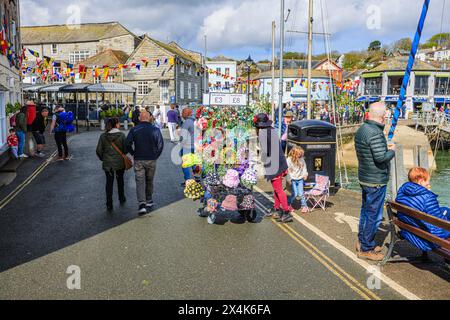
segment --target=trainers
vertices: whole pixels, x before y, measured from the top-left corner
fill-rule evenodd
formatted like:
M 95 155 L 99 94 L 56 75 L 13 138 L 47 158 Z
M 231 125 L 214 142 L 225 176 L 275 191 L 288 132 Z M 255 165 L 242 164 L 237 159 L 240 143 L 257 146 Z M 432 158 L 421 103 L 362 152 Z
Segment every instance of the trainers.
M 41 158 L 45 157 L 45 153 L 41 152 L 37 152 L 39 153 L 36 153 L 36 156 Z
M 64 161 L 64 158 L 62 157 L 57 157 L 59 158 L 55 161 Z
M 154 204 L 153 200 L 149 200 L 151 201 L 147 201 L 146 205 L 146 209 L 149 210 L 153 208 Z
M 139 212 L 138 210 L 139 215 L 143 215 L 147 213 L 146 206 L 146 205 L 147 204 L 143 203 L 139 205 Z
M 301 209 L 301 213 L 308 213 L 309 211 L 308 207 L 304 207 Z
M 358 239 L 355 246 L 357 252 L 361 252 L 361 245 L 359 241 Z M 378 246 L 376 246 L 373 250 L 374 252 L 379 253 L 382 251 L 382 247 Z
M 278 209 L 272 208 L 269 212 L 265 213 L 264 217 L 267 218 L 273 218 L 278 219 L 279 217 Z
M 18 157 L 20 158 L 27 158 L 29 157 L 25 154 L 23 154 Z
M 288 223 L 293 222 L 293 218 L 291 214 L 287 212 L 285 213 L 284 213 L 280 220 L 282 220 L 279 222 L 284 223 Z
M 373 250 L 365 252 L 361 251 L 357 252 L 357 257 L 361 259 L 364 259 L 374 261 L 379 261 L 383 260 L 384 256 L 380 252 L 376 252 Z

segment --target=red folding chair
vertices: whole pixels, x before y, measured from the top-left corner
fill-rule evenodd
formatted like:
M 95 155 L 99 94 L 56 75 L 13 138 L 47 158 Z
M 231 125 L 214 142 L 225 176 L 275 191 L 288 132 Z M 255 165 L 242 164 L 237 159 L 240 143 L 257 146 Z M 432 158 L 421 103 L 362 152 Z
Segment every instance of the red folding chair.
M 329 197 L 330 180 L 328 176 L 326 176 L 315 174 L 315 182 L 311 190 L 305 192 L 306 201 L 312 205 L 310 211 L 314 210 L 315 208 L 320 207 L 324 211 L 326 211 L 326 204 Z

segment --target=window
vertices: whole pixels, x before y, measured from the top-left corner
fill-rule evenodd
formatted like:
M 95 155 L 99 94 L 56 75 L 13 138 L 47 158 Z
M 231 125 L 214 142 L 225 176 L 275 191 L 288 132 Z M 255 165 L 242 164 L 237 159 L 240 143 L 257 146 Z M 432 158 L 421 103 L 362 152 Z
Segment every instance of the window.
M 215 87 L 217 88 L 215 89 L 220 89 L 222 85 L 221 86 L 221 81 L 217 81 Z
M 194 85 L 194 99 L 198 99 L 199 94 L 198 85 L 196 82 Z
M 88 58 L 89 58 L 90 54 L 90 52 L 86 50 L 82 51 L 74 51 L 70 52 L 69 59 L 69 63 L 75 64 Z
M 179 92 L 180 94 L 180 99 L 184 99 L 185 95 L 184 94 L 184 82 L 182 81 L 181 80 L 179 84 L 180 84 Z
M 58 45 L 56 44 L 52 44 L 51 47 L 51 51 L 53 55 L 57 54 L 58 52 Z
M 428 82 L 429 76 L 416 76 L 415 79 L 415 85 L 414 94 L 417 95 L 428 95 Z
M 448 77 L 436 77 L 435 94 L 436 95 L 448 95 L 450 92 L 450 78 Z
M 192 83 L 188 82 L 187 85 L 187 89 L 188 99 L 191 100 L 192 98 Z
M 229 76 L 230 74 L 230 68 L 226 67 L 228 68 L 225 68 L 225 75 Z
M 160 101 L 163 103 L 168 103 L 169 101 L 169 81 L 167 80 L 161 80 L 160 82 L 159 80 L 160 94 Z
M 183 62 L 181 62 L 180 65 L 180 72 L 183 73 L 184 73 L 185 70 Z
M 217 68 L 216 69 L 217 74 L 221 74 L 221 68 L 219 67 Z
M 388 94 L 391 95 L 399 95 L 402 85 L 403 81 L 403 77 L 401 76 L 391 76 L 389 77 L 388 78 Z
M 229 90 L 230 88 L 230 82 L 226 81 L 225 84 L 225 89 Z
M 109 83 L 113 83 L 114 81 L 114 76 L 110 75 L 109 75 L 107 79 L 108 84 Z
M 369 78 L 365 79 L 365 94 L 368 95 L 381 95 L 382 91 L 382 79 L 381 77 L 377 77 L 375 78 Z
M 94 77 L 94 84 L 102 83 L 101 82 L 101 77 Z
M 287 81 L 286 84 L 286 92 L 291 92 L 292 85 L 292 81 Z
M 146 81 L 139 81 L 138 84 L 138 95 L 147 95 L 149 92 L 148 82 Z
M 191 75 L 192 75 L 192 67 L 190 66 L 188 66 L 188 74 Z

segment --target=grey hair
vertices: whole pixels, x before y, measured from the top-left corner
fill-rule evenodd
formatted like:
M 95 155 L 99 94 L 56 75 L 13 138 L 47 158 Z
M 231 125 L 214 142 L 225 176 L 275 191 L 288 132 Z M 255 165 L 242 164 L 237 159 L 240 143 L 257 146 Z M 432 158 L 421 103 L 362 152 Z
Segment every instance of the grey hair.
M 369 118 L 373 119 L 376 118 L 383 118 L 386 112 L 386 107 L 384 103 L 382 102 L 378 102 L 371 104 L 369 107 Z

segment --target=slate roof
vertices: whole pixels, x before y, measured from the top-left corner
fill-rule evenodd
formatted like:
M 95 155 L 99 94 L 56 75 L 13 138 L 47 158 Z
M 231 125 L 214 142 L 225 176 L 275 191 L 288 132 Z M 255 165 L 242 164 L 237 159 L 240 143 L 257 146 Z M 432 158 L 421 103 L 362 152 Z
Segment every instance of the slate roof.
M 395 71 L 402 71 L 406 69 L 409 57 L 407 56 L 398 56 L 383 62 L 378 66 L 368 71 L 369 72 Z M 416 58 L 414 63 L 413 70 L 420 70 L 429 71 L 438 70 L 434 66 L 428 63 L 422 61 Z
M 115 66 L 119 64 L 125 64 L 129 57 L 125 52 L 118 50 L 107 49 L 107 50 L 101 52 L 79 63 L 88 66 L 100 66 L 106 65 Z
M 21 41 L 24 45 L 37 44 L 64 43 L 89 42 L 126 35 L 135 35 L 133 34 L 118 22 L 106 22 L 104 23 L 90 23 L 80 24 L 79 28 L 70 28 L 66 25 L 30 26 L 24 26 L 20 28 L 21 34 Z

